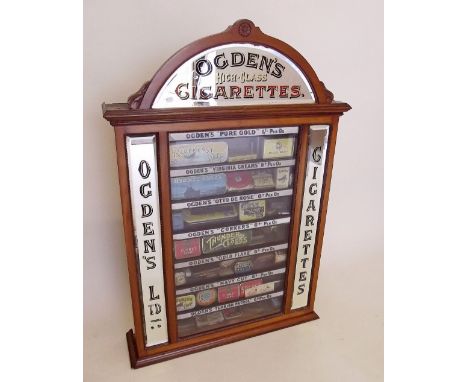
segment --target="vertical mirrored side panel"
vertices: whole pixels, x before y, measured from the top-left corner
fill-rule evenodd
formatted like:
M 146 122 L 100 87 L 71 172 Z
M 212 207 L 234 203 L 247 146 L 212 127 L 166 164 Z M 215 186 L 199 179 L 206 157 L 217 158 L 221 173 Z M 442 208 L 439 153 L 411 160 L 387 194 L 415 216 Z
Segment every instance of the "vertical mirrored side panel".
M 329 135 L 329 126 L 321 125 L 309 127 L 306 177 L 304 186 L 298 247 L 295 275 L 294 288 L 292 298 L 291 310 L 302 308 L 308 305 L 309 293 L 311 285 L 312 266 L 314 261 L 315 246 L 318 226 L 318 220 L 320 212 L 320 208 L 328 139 Z
M 146 346 L 152 346 L 168 342 L 167 321 L 165 301 L 162 249 L 157 162 L 157 148 L 155 135 L 131 137 L 126 138 L 130 187 L 131 204 L 133 217 L 134 233 L 140 285 L 140 297 L 143 310 L 142 314 Z

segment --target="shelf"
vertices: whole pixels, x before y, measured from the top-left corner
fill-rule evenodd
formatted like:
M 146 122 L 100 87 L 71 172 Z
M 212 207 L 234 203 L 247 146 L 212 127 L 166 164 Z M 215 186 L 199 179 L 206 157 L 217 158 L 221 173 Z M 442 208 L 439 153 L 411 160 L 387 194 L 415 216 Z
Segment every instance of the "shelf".
M 281 313 L 282 300 L 281 296 L 276 297 L 261 301 L 258 301 L 254 304 L 246 304 L 240 307 L 229 308 L 219 312 L 214 312 L 210 315 L 222 314 L 224 318 L 209 322 L 208 315 L 197 316 L 193 318 L 178 320 L 178 333 L 179 337 L 187 337 L 203 333 L 203 332 L 216 330 L 228 326 L 268 317 Z M 197 325 L 196 320 L 205 318 L 205 324 L 202 326 Z
M 245 223 L 236 225 L 225 226 L 221 227 L 194 231 L 176 234 L 173 235 L 173 240 L 177 241 L 178 240 L 190 239 L 195 238 L 213 235 L 233 232 L 246 230 L 251 229 L 274 226 L 289 223 L 291 218 L 290 216 L 287 217 L 261 221 L 257 221 L 249 223 Z
M 279 159 L 279 160 L 255 161 L 234 163 L 220 164 L 198 167 L 189 167 L 173 169 L 170 170 L 170 178 L 177 177 L 221 173 L 237 171 L 254 170 L 261 170 L 282 167 L 290 167 L 295 165 L 295 159 Z
M 256 279 L 265 278 L 285 273 L 286 267 L 268 271 L 260 272 L 248 275 L 238 276 L 238 277 L 220 281 L 204 284 L 182 289 L 176 289 L 176 296 L 180 296 L 185 294 L 197 292 L 209 289 L 238 283 L 252 280 Z
M 267 191 L 256 193 L 252 193 L 240 194 L 229 196 L 221 196 L 216 198 L 206 199 L 193 200 L 184 202 L 172 203 L 172 210 L 181 210 L 187 208 L 193 208 L 202 207 L 225 204 L 257 200 L 266 199 L 277 198 L 285 196 L 289 196 L 293 194 L 293 189 L 284 189 L 282 190 Z
M 237 307 L 243 306 L 249 304 L 260 302 L 272 299 L 283 295 L 284 291 L 283 290 L 276 292 L 262 295 L 253 297 L 247 299 L 239 300 L 203 309 L 187 313 L 182 313 L 177 315 L 177 319 L 181 320 L 198 316 L 204 315 L 215 312 Z
M 269 246 L 247 250 L 231 253 L 224 254 L 215 256 L 206 257 L 189 261 L 175 263 L 174 266 L 175 269 L 182 269 L 187 267 L 191 267 L 209 264 L 220 262 L 222 261 L 236 259 L 244 257 L 276 251 L 286 249 L 288 248 L 288 243 L 281 244 Z
M 211 139 L 220 139 L 241 138 L 261 136 L 275 135 L 298 134 L 298 129 L 297 125 L 292 127 L 269 127 L 253 129 L 237 129 L 213 131 L 202 131 L 179 133 L 173 133 L 169 134 L 169 139 L 171 142 L 178 141 L 206 140 Z

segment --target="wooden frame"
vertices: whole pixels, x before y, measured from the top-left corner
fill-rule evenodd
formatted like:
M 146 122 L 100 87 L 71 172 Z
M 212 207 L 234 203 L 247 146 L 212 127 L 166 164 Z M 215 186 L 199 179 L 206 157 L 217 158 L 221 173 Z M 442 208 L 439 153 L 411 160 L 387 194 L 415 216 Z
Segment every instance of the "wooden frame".
M 333 94 L 327 90 L 305 59 L 289 45 L 264 34 L 250 20 L 240 20 L 223 32 L 197 41 L 182 49 L 166 62 L 153 78 L 148 82 L 124 104 L 103 104 L 103 116 L 114 126 L 115 134 L 122 210 L 135 331 L 131 330 L 126 334 L 132 367 L 136 368 L 276 330 L 319 318 L 314 311 L 315 297 L 331 179 L 339 116 L 351 108 L 347 103 L 333 102 Z M 160 194 L 160 206 L 171 205 L 169 183 L 164 180 L 169 178 L 168 134 L 172 132 L 233 129 L 264 126 L 299 126 L 299 138 L 296 160 L 295 187 L 290 232 L 289 257 L 285 279 L 284 310 L 279 314 L 188 337 L 178 338 L 175 303 L 175 291 L 172 246 L 172 216 L 169 208 L 161 208 L 162 241 L 165 281 L 165 289 L 169 340 L 167 344 L 145 347 L 139 287 L 139 274 L 136 260 L 133 221 L 129 194 L 130 190 L 125 141 L 127 136 L 153 133 L 157 134 Z M 314 91 L 317 103 L 311 104 L 244 106 L 193 108 L 151 109 L 152 103 L 158 91 L 170 75 L 185 61 L 208 48 L 232 42 L 249 42 L 274 48 L 296 63 L 304 72 Z M 298 239 L 308 144 L 308 125 L 330 125 L 327 156 L 313 262 L 308 306 L 292 311 L 291 306 Z

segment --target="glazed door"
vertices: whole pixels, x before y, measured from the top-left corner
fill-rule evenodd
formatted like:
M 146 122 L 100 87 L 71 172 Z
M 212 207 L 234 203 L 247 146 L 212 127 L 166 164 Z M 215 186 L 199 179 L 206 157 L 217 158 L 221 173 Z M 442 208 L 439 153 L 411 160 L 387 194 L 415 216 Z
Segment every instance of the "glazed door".
M 290 240 L 290 227 L 298 135 L 298 126 L 282 127 L 169 133 L 170 181 L 173 239 L 174 281 L 176 288 L 176 300 L 178 337 L 185 337 L 282 312 L 288 249 Z

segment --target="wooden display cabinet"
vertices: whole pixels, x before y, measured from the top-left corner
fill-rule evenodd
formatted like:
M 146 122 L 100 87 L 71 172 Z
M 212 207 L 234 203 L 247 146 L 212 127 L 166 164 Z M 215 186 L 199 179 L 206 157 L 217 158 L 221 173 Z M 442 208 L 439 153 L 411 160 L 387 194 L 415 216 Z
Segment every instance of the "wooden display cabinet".
M 264 34 L 250 20 L 239 20 L 223 32 L 196 41 L 175 53 L 146 84 L 124 104 L 103 104 L 103 116 L 114 126 L 127 257 L 135 329 L 126 333 L 132 368 L 136 368 L 316 319 L 314 304 L 339 117 L 351 107 L 346 103 L 336 102 L 305 59 L 288 44 Z

